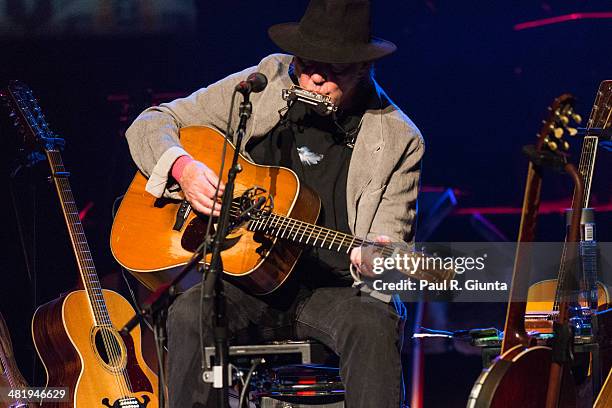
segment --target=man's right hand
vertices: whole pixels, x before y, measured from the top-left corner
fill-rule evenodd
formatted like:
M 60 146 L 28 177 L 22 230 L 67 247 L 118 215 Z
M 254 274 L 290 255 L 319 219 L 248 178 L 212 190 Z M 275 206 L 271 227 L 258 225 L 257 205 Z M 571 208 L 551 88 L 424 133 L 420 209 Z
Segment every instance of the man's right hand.
M 183 168 L 179 183 L 185 195 L 186 200 L 190 203 L 195 210 L 203 214 L 216 216 L 220 216 L 221 199 L 226 185 L 222 182 L 219 189 L 219 197 L 213 211 L 213 199 L 219 178 L 215 172 L 201 162 L 193 160 Z

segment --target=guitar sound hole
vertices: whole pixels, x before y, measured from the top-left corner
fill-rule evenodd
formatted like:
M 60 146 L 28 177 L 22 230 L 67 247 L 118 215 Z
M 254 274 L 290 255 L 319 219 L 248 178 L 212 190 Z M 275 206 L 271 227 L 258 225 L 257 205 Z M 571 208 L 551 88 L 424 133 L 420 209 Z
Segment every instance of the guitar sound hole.
M 121 351 L 122 349 L 120 344 L 112 331 L 106 328 L 100 328 L 95 335 L 95 346 L 98 353 L 103 362 L 111 367 L 115 367 L 119 365 L 121 361 Z

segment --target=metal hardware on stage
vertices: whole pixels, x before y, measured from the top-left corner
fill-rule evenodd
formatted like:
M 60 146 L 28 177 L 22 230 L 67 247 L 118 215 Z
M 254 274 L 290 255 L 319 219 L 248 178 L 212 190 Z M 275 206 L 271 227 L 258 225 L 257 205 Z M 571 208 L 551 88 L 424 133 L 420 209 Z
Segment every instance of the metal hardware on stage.
M 261 397 L 282 398 L 296 398 L 309 399 L 311 403 L 316 399 L 326 399 L 321 402 L 336 402 L 344 398 L 344 387 L 340 378 L 339 368 L 335 367 L 329 367 L 322 365 L 309 365 L 298 364 L 276 367 L 262 370 L 254 378 L 253 383 L 253 387 L 256 391 L 257 396 Z
M 289 365 L 263 370 L 256 376 L 252 382 L 255 398 L 261 398 L 261 407 L 321 407 L 326 408 L 344 407 L 344 387 L 341 381 L 338 368 L 319 365 Z
M 284 341 L 261 345 L 231 346 L 229 350 L 230 361 L 235 364 L 241 360 L 247 359 L 249 361 L 255 358 L 264 357 L 269 364 L 276 365 L 301 364 L 322 364 L 326 363 L 330 355 L 329 351 L 320 343 L 308 341 Z M 205 357 L 207 364 L 207 368 L 211 368 L 210 363 L 215 353 L 215 347 L 205 347 Z
M 330 97 L 326 95 L 323 95 L 308 91 L 298 86 L 293 85 L 290 89 L 282 89 L 282 99 L 291 103 L 297 101 L 299 101 L 313 106 L 316 112 L 325 116 L 337 111 L 338 107 L 334 105 Z
M 254 359 L 261 358 L 265 359 L 265 363 L 256 370 L 250 382 L 253 397 L 261 402 L 259 407 L 279 408 L 304 408 L 308 407 L 329 408 L 339 408 L 344 407 L 344 387 L 340 379 L 338 366 L 326 366 L 331 360 L 336 358 L 325 346 L 320 343 L 309 341 L 284 341 L 261 345 L 231 346 L 229 350 L 229 361 L 240 370 L 247 370 Z M 214 357 L 215 347 L 205 347 L 205 357 L 209 370 Z

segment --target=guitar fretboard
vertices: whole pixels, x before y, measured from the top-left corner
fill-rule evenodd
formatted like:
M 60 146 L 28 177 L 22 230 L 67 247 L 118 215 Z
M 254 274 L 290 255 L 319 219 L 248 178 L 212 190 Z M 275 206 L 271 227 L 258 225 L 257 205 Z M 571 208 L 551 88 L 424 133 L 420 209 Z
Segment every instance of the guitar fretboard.
M 391 245 L 384 243 L 366 240 L 347 234 L 277 214 L 270 213 L 248 222 L 247 229 L 254 232 L 260 232 L 268 236 L 292 241 L 296 243 L 331 250 L 339 253 L 343 252 L 348 254 L 352 249 L 364 246 L 375 246 L 378 252 L 377 256 L 385 257 L 393 257 L 396 253 L 403 257 L 404 253 L 409 256 L 423 257 L 424 254 L 413 251 L 399 251 Z M 429 269 L 425 268 L 407 271 L 410 277 L 417 279 L 422 279 L 432 282 L 437 282 L 449 279 L 452 275 L 452 271 L 444 270 Z M 398 271 L 404 272 L 399 268 Z
M 581 203 L 581 208 L 589 208 L 591 188 L 599 140 L 598 136 L 590 134 L 590 130 L 599 128 L 603 130 L 610 127 L 610 120 L 612 112 L 612 81 L 605 81 L 600 85 L 587 125 L 586 134 L 584 138 L 578 170 L 584 184 L 584 193 Z M 597 256 L 597 246 L 591 242 L 581 242 L 580 249 L 582 264 L 581 290 L 585 293 L 589 293 L 588 298 L 597 299 L 597 275 L 598 271 Z M 565 269 L 566 247 L 564 247 L 562 256 L 557 288 L 553 310 L 557 311 L 559 307 L 561 294 L 565 291 L 564 284 L 566 271 Z M 574 201 L 576 193 L 574 191 Z
M 383 255 L 388 256 L 392 255 L 393 251 L 382 244 L 361 239 L 354 236 L 329 229 L 280 215 L 271 213 L 249 222 L 248 229 L 252 231 L 258 231 L 270 236 L 290 240 L 294 242 L 335 251 L 348 253 L 354 248 L 360 247 L 365 244 L 378 246 L 383 250 Z
M 72 192 L 69 181 L 69 174 L 65 169 L 59 150 L 50 149 L 46 151 L 51 169 L 51 174 L 56 186 L 71 241 L 84 287 L 87 293 L 94 318 L 97 326 L 103 326 L 112 327 L 102 290 L 91 253 Z

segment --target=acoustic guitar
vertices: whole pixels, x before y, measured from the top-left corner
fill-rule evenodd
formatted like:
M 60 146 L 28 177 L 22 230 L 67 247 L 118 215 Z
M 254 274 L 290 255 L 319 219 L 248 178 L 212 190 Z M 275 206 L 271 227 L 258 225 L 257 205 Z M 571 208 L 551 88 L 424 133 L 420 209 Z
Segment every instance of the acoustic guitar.
M 232 202 L 231 231 L 226 238 L 221 256 L 225 275 L 253 294 L 265 294 L 276 290 L 288 277 L 304 246 L 314 246 L 348 254 L 353 248 L 371 244 L 380 248 L 382 256 L 391 256 L 395 248 L 315 225 L 321 205 L 317 195 L 301 182 L 292 170 L 281 167 L 257 165 L 241 155 L 238 163 L 243 168 L 236 179 L 235 195 Z M 176 268 L 187 263 L 204 238 L 208 217 L 195 213 L 186 201 L 156 198 L 145 191 L 146 178 L 138 172 L 124 197 L 115 217 L 111 233 L 111 249 L 115 259 L 145 285 L 152 290 L 169 281 Z M 229 168 L 234 148 L 231 144 L 222 156 L 225 137 L 216 130 L 206 127 L 185 127 L 180 130 L 180 139 L 183 146 L 195 159 L 205 163 L 212 169 L 220 169 L 221 161 L 225 159 L 225 168 Z M 451 278 L 454 274 L 450 269 L 420 270 L 407 276 L 434 282 L 440 282 Z M 224 174 L 222 178 L 225 182 L 228 176 Z
M 585 193 L 580 207 L 585 208 L 589 207 L 592 182 L 599 141 L 599 135 L 590 129 L 604 129 L 610 126 L 610 112 L 612 112 L 612 80 L 607 80 L 600 84 L 587 124 L 587 133 L 584 137 L 580 160 L 578 168 L 585 187 Z M 527 328 L 544 333 L 551 332 L 553 322 L 558 314 L 559 308 L 559 294 L 562 288 L 558 284 L 558 279 L 551 279 L 535 283 L 529 290 L 527 308 Z M 581 243 L 583 264 L 583 277 L 580 290 L 585 293 L 597 292 L 592 297 L 596 297 L 598 306 L 603 306 L 610 303 L 610 294 L 606 285 L 597 281 L 598 268 L 597 263 L 597 246 L 593 231 L 584 231 L 584 239 Z M 564 121 L 558 131 L 567 131 L 575 134 L 576 129 L 569 127 L 568 123 Z M 570 112 L 567 119 L 573 118 L 579 122 L 580 118 L 576 113 Z M 595 309 L 593 305 L 581 304 L 582 307 Z
M 534 242 L 542 181 L 542 165 L 530 161 L 529 165 L 525 190 L 512 280 L 507 311 L 501 354 L 489 367 L 484 369 L 472 388 L 467 405 L 468 408 L 485 408 L 528 407 L 541 408 L 546 405 L 548 384 L 552 359 L 552 350 L 548 347 L 535 345 L 535 340 L 526 333 L 525 324 L 526 297 L 528 292 L 529 270 L 532 249 L 528 243 Z M 566 94 L 556 98 L 548 109 L 549 113 L 538 134 L 538 139 L 534 151 L 536 156 L 545 157 L 546 153 L 557 152 L 563 156 L 562 150 L 569 150 L 569 145 L 562 138 L 564 132 L 555 132 L 555 129 L 561 128 L 573 111 L 573 96 Z M 573 406 L 570 401 L 575 400 L 575 391 L 573 381 L 566 375 L 564 379 L 565 392 L 562 400 L 568 403 L 567 407 Z
M 38 308 L 33 316 L 32 333 L 37 351 L 47 371 L 47 387 L 67 387 L 70 395 L 70 402 L 46 402 L 41 406 L 64 408 L 71 407 L 158 408 L 157 389 L 157 378 L 144 362 L 141 350 L 141 334 L 138 326 L 128 335 L 122 335 L 118 331 L 135 313 L 128 301 L 114 291 L 102 289 L 80 219 L 68 179 L 70 174 L 65 169 L 60 152 L 63 140 L 56 137 L 50 130 L 30 89 L 20 82 L 12 81 L 3 95 L 12 108 L 27 148 L 31 149 L 42 148 L 51 167 L 51 177 L 55 184 L 77 262 L 84 289 L 71 292 Z M 40 155 L 30 154 L 34 158 Z
M 22 390 L 28 388 L 28 384 L 21 373 L 18 367 L 14 357 L 11 339 L 6 322 L 0 312 L 0 387 L 4 390 Z M 16 397 L 12 402 L 0 402 L 0 408 L 36 408 L 40 406 L 36 403 L 27 401 Z M 3 395 L 3 399 L 8 397 L 8 395 Z

